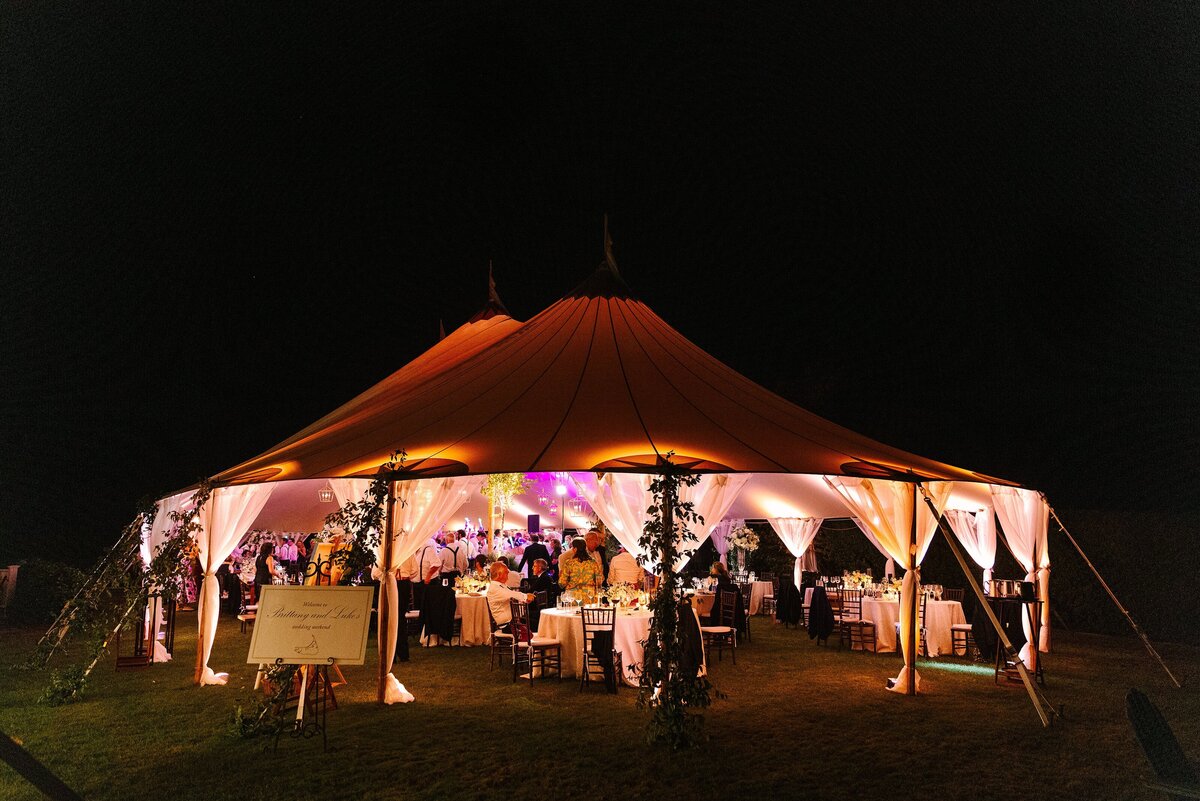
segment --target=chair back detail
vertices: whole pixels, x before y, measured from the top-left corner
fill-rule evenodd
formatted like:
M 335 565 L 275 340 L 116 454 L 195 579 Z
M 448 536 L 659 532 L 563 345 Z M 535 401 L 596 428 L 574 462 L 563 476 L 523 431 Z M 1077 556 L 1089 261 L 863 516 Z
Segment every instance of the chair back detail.
M 511 621 L 510 629 L 515 643 L 528 644 L 532 638 L 528 606 L 526 602 L 515 599 L 510 599 Z

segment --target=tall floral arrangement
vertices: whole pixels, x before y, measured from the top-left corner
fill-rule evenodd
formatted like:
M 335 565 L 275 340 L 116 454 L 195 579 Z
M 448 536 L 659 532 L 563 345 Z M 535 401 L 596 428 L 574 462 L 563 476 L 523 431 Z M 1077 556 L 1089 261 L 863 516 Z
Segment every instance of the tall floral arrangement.
M 731 529 L 726 536 L 728 547 L 728 553 L 727 557 L 731 570 L 735 571 L 745 567 L 750 553 L 758 549 L 760 543 L 759 536 L 753 528 L 745 525 Z

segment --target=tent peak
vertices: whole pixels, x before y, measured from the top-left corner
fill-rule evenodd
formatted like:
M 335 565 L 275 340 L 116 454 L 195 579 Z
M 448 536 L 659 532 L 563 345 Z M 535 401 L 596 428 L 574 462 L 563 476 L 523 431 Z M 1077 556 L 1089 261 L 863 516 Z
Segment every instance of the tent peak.
M 629 299 L 634 299 L 634 294 L 620 274 L 613 252 L 613 245 L 608 226 L 608 217 L 605 213 L 603 220 L 603 237 L 604 259 L 592 274 L 592 275 L 565 296 L 566 298 L 599 297 Z
M 487 301 L 483 309 L 468 320 L 469 323 L 477 322 L 501 315 L 512 317 L 498 295 L 493 275 L 493 263 L 489 258 L 488 273 L 488 294 Z

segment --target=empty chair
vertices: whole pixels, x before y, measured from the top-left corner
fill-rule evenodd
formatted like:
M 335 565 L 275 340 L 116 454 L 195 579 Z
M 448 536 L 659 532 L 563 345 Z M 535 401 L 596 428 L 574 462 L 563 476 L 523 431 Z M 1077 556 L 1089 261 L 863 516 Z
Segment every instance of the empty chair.
M 840 634 L 840 645 L 844 644 L 853 649 L 877 651 L 876 631 L 874 623 L 862 618 L 861 609 L 863 591 L 859 589 L 842 589 L 841 594 L 841 614 L 836 618 Z
M 719 661 L 723 660 L 723 650 L 728 646 L 731 650 L 734 664 L 736 664 L 737 632 L 735 621 L 738 593 L 731 591 L 720 591 L 715 602 L 717 614 L 718 625 L 708 626 L 702 626 L 701 631 L 706 649 L 711 653 L 712 648 L 717 648 Z
M 944 588 L 942 591 L 942 600 L 955 601 L 962 603 L 964 598 L 964 590 L 960 588 Z
M 539 669 L 544 677 L 550 669 L 555 670 L 560 681 L 562 677 L 561 664 L 561 640 L 536 636 L 530 627 L 528 603 L 514 599 L 509 602 L 512 613 L 510 627 L 513 637 L 513 683 L 517 681 L 522 666 L 526 667 L 531 685 Z
M 743 633 L 747 642 L 752 641 L 750 629 L 750 608 L 753 585 L 747 582 L 738 583 L 740 597 L 743 613 L 742 619 L 744 623 L 744 628 Z M 737 621 L 736 608 L 735 610 L 735 626 Z
M 761 610 L 763 614 L 774 616 L 777 610 L 777 599 L 779 592 L 779 579 L 773 575 L 765 573 L 763 579 L 771 582 L 771 590 L 763 597 Z
M 922 592 L 918 606 L 918 630 L 919 634 L 918 645 L 918 653 L 923 656 L 928 658 L 927 633 L 925 623 L 925 618 L 926 606 L 928 595 Z M 897 639 L 897 651 L 900 652 L 900 622 L 898 618 L 894 626 Z M 902 598 L 901 603 L 904 602 Z
M 583 637 L 579 691 L 597 679 L 609 692 L 616 693 L 619 674 L 618 661 L 620 655 L 614 648 L 616 609 L 612 607 L 584 607 L 581 610 Z
M 497 662 L 503 666 L 503 655 L 507 652 L 511 659 L 513 647 L 513 637 L 511 633 L 500 630 L 496 623 L 489 604 L 484 604 L 488 612 L 490 633 L 489 642 L 489 669 L 493 668 Z

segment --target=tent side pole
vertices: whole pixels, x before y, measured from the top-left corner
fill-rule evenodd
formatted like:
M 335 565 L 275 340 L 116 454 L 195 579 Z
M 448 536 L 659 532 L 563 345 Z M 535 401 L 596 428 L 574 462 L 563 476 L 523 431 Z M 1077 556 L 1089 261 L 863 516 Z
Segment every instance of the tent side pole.
M 997 617 L 970 568 L 957 542 L 923 486 L 918 481 L 917 485 L 921 491 L 925 502 L 937 521 L 938 526 L 951 549 L 981 607 L 985 612 L 1004 648 L 1007 659 L 1015 663 L 1031 700 L 1044 728 L 1049 727 L 1051 720 L 1046 710 L 1049 707 L 1053 715 L 1053 708 L 1037 691 L 1022 660 L 1001 626 Z
M 916 661 L 920 622 L 918 618 L 917 579 L 918 574 L 914 573 L 913 590 L 910 594 L 909 603 L 910 628 L 907 634 L 907 646 L 905 658 L 905 662 L 907 669 L 907 678 L 906 695 L 916 695 Z M 916 501 L 917 487 L 915 483 L 912 487 L 912 495 L 911 516 L 909 538 L 909 570 L 914 571 L 918 569 L 916 563 L 917 543 L 917 506 Z
M 391 562 L 395 501 L 394 482 L 389 481 L 384 530 L 380 550 L 380 560 L 383 571 L 379 583 L 377 623 L 378 670 L 377 679 L 377 702 L 381 704 L 385 703 L 386 680 L 391 666 L 388 660 L 389 649 L 387 640 L 390 630 L 390 582 L 387 575 L 391 570 Z
M 1043 498 L 1056 523 L 1069 540 L 1115 605 L 1128 622 L 1147 650 L 1157 661 L 1166 673 L 1176 688 L 1181 689 L 1182 685 L 1172 673 L 1150 641 L 1147 635 L 1134 620 L 1128 610 L 1119 600 L 1114 592 L 1082 549 L 1080 545 L 1067 529 L 1043 493 Z

